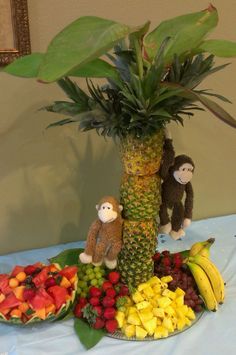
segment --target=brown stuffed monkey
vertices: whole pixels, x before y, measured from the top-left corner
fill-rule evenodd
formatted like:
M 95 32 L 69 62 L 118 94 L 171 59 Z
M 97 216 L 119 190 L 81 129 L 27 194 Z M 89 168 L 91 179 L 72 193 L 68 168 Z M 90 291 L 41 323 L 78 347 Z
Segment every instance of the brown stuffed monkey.
M 105 262 L 105 265 L 110 269 L 116 268 L 117 262 L 117 256 L 121 249 L 122 245 L 122 227 L 123 221 L 121 216 L 121 212 L 123 208 L 115 198 L 111 196 L 104 196 L 100 201 L 96 208 L 98 212 L 98 217 L 92 224 L 89 229 L 86 244 L 85 251 L 80 254 L 79 258 L 81 262 L 86 264 L 91 263 L 96 266 L 98 266 Z
M 191 158 L 185 155 L 180 155 L 176 157 L 171 138 L 168 131 L 166 133 L 166 137 L 164 145 L 164 151 L 163 162 L 160 171 L 160 175 L 163 180 L 162 187 L 162 202 L 159 213 L 160 219 L 160 223 L 159 234 L 170 234 L 171 237 L 176 240 L 185 235 L 184 228 L 188 227 L 191 223 L 193 204 L 193 189 L 190 181 L 192 178 L 195 166 Z M 168 215 L 168 209 L 172 210 L 171 221 Z M 184 205 L 181 203 L 185 193 L 186 194 Z

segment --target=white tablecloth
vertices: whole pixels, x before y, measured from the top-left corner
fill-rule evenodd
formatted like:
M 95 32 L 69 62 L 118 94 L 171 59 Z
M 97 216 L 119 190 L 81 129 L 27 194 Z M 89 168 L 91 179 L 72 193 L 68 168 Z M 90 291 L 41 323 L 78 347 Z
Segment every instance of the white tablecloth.
M 221 306 L 217 312 L 205 312 L 196 324 L 182 333 L 165 339 L 154 341 L 123 341 L 105 337 L 93 348 L 87 351 L 83 347 L 73 329 L 73 320 L 27 327 L 11 326 L 0 324 L 0 355 L 74 355 L 78 354 L 121 355 L 155 355 L 236 355 L 236 215 L 213 218 L 195 222 L 188 228 L 186 236 L 179 241 L 174 241 L 166 236 L 159 238 L 159 250 L 167 249 L 171 251 L 177 251 L 189 248 L 194 242 L 204 240 L 213 235 L 216 241 L 211 250 L 211 257 L 221 271 L 226 282 L 226 299 L 225 304 Z M 0 256 L 0 273 L 8 272 L 16 264 L 24 265 L 38 261 L 46 262 L 50 258 L 65 249 L 80 247 L 82 242 L 57 245 L 53 247 L 38 249 Z

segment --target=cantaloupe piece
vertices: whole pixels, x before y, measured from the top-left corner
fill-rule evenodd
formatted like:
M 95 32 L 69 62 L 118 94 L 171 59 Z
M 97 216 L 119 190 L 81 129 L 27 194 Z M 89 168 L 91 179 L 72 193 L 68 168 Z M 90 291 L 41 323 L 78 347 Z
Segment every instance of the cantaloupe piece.
M 47 306 L 45 310 L 47 315 L 49 313 L 54 313 L 55 315 L 56 309 L 56 308 L 54 304 L 49 305 L 48 308 Z
M 15 287 L 13 290 L 14 293 L 17 299 L 21 301 L 24 301 L 23 293 L 24 293 L 25 286 L 17 286 L 19 287 Z
M 35 313 L 40 319 L 45 320 L 46 318 L 46 311 L 45 307 L 37 310 L 35 310 Z
M 71 287 L 71 284 L 69 280 L 64 276 L 63 275 L 61 282 L 60 281 L 60 286 L 63 287 L 67 288 Z

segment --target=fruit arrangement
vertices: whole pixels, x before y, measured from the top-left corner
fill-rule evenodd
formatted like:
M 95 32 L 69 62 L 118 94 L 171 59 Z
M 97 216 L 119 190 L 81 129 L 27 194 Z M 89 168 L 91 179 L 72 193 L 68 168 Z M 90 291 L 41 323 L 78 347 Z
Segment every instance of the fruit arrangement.
M 101 287 L 91 286 L 86 297 L 82 297 L 79 294 L 74 310 L 75 317 L 80 318 L 88 322 L 91 327 L 95 329 L 105 329 L 109 333 L 114 333 L 118 327 L 118 323 L 116 318 L 117 312 L 117 307 L 122 304 L 126 302 L 126 295 L 128 295 L 129 291 L 127 286 L 119 282 L 120 278 L 120 274 L 116 271 L 112 271 L 107 275 L 107 279 L 99 286 Z
M 57 264 L 45 265 L 39 262 L 32 265 L 22 266 L 15 266 L 10 274 L 0 274 L 0 321 L 17 324 L 30 324 L 44 320 L 54 320 L 66 314 L 69 308 L 73 303 L 75 298 L 77 286 L 77 276 L 78 266 L 69 266 L 62 268 Z

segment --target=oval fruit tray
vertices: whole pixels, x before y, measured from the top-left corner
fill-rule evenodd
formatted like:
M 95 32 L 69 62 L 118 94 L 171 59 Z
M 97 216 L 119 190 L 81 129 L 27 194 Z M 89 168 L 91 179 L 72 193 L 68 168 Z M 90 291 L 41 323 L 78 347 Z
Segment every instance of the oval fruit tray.
M 46 321 L 51 321 L 64 318 L 68 314 L 75 299 L 77 287 L 77 272 L 78 268 L 75 266 L 69 266 L 62 268 L 56 263 L 45 265 L 39 262 L 35 264 L 25 266 L 15 266 L 10 274 L 0 274 L 0 322 L 17 325 L 28 325 L 39 322 Z

